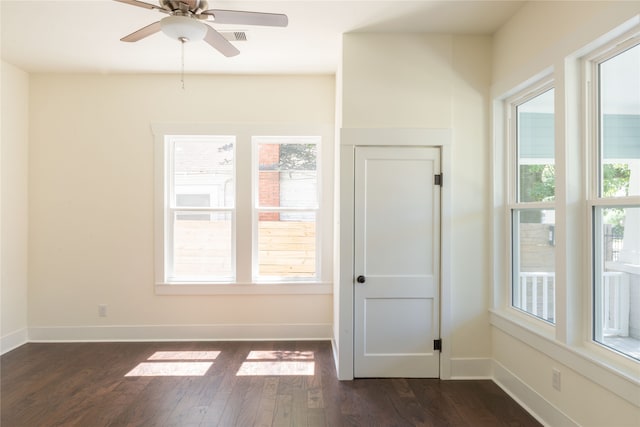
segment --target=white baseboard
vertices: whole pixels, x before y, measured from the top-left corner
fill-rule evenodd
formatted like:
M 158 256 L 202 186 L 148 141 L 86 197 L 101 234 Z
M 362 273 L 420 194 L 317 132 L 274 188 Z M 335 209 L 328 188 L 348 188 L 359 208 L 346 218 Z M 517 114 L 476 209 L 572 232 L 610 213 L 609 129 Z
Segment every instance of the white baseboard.
M 469 379 L 492 379 L 492 364 L 493 360 L 490 358 L 453 358 L 449 360 L 450 376 L 448 379 L 456 380 Z
M 330 340 L 332 329 L 331 324 L 214 324 L 212 325 L 163 325 L 113 326 L 33 327 L 29 328 L 29 342 L 62 342 L 85 341 L 180 341 L 267 340 Z
M 0 340 L 0 355 L 4 354 L 28 342 L 28 330 L 25 328 L 23 328 L 18 330 L 1 337 Z
M 541 423 L 546 426 L 578 427 L 578 424 L 539 394 L 501 364 L 494 360 L 493 363 L 493 381 L 499 386 L 511 397 Z

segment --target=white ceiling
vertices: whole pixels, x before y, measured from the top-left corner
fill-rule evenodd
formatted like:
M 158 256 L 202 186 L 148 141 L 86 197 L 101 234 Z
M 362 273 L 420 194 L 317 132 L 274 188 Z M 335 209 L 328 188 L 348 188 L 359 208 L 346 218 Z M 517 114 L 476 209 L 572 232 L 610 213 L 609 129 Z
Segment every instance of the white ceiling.
M 471 34 L 492 34 L 523 5 L 523 1 L 461 1 L 457 0 L 437 1 L 298 0 L 280 1 L 209 0 L 209 8 L 244 10 L 288 14 L 289 26 L 285 28 L 213 25 L 216 29 L 226 31 L 247 30 L 248 42 L 233 42 L 241 52 L 237 57 L 226 58 L 203 42 L 188 43 L 185 47 L 185 73 L 335 73 L 339 63 L 341 35 L 348 32 L 413 32 Z M 180 43 L 159 33 L 134 43 L 121 43 L 120 38 L 165 16 L 157 11 L 140 8 L 110 0 L 61 1 L 57 0 L 1 0 L 1 58 L 29 72 L 161 72 L 179 72 L 181 61 Z M 143 0 L 156 5 L 158 0 Z

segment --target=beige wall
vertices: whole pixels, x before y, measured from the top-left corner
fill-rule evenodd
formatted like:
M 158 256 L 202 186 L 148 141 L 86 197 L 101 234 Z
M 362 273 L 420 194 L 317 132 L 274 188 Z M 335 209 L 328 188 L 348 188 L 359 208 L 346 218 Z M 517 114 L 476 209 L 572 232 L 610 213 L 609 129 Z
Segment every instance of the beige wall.
M 579 116 L 580 104 L 571 98 L 580 94 L 575 65 L 566 60 L 592 45 L 594 41 L 632 19 L 639 23 L 640 1 L 610 2 L 529 2 L 494 36 L 492 96 L 499 98 L 546 70 L 552 72 L 559 97 L 556 101 L 557 124 L 567 155 L 557 159 L 571 179 L 566 189 L 560 188 L 558 200 L 567 202 L 560 204 L 556 220 L 557 228 L 564 237 L 559 237 L 556 256 L 565 261 L 558 266 L 556 327 L 523 327 L 517 317 L 509 314 L 498 304 L 496 314 L 492 317 L 493 353 L 495 364 L 494 377 L 511 393 L 535 412 L 550 425 L 627 426 L 640 424 L 640 412 L 637 405 L 639 393 L 637 364 L 625 361 L 609 352 L 590 346 L 586 328 L 579 330 L 589 316 L 583 309 L 588 298 L 583 284 L 588 281 L 582 244 L 578 249 L 563 242 L 585 242 L 581 180 L 583 156 L 582 140 L 566 130 L 574 128 L 569 123 Z M 496 291 L 499 296 L 502 292 L 507 250 L 502 239 L 504 219 L 500 206 L 501 190 L 496 200 L 495 239 Z M 551 380 L 554 368 L 561 373 L 561 391 L 552 388 Z M 497 177 L 502 173 L 502 150 L 495 155 Z M 495 188 L 502 188 L 501 182 L 496 182 Z
M 153 137 L 150 124 L 198 123 L 334 124 L 334 77 L 327 76 L 186 76 L 186 90 L 182 91 L 179 77 L 170 75 L 100 75 L 36 74 L 31 76 L 30 157 L 29 325 L 35 339 L 75 337 L 86 338 L 98 332 L 95 326 L 131 327 L 172 325 L 179 326 L 199 325 L 202 335 L 195 338 L 214 338 L 219 326 L 257 338 L 268 338 L 272 331 L 267 325 L 281 325 L 302 332 L 305 325 L 319 326 L 329 334 L 332 317 L 331 295 L 273 295 L 159 296 L 154 294 L 153 241 Z M 130 338 L 146 338 L 142 329 L 112 330 L 115 338 L 121 333 Z M 98 318 L 98 304 L 108 304 L 108 317 Z M 167 329 L 166 339 L 174 337 Z
M 488 256 L 489 249 L 487 189 L 489 185 L 488 157 L 489 153 L 488 114 L 491 71 L 491 38 L 482 36 L 461 36 L 418 34 L 383 34 L 351 33 L 343 36 L 342 96 L 343 102 L 342 128 L 405 128 L 452 129 L 452 141 L 450 151 L 452 160 L 451 174 L 445 177 L 445 192 L 451 201 L 450 214 L 442 220 L 450 222 L 450 261 L 453 266 L 445 292 L 450 294 L 451 304 L 442 308 L 443 337 L 450 359 L 445 362 L 443 376 L 489 375 L 487 368 L 491 352 L 487 308 L 489 303 Z M 349 304 L 343 304 L 343 310 L 349 310 Z
M 603 426 L 622 427 L 627 426 L 632 427 L 637 426 L 640 419 L 640 409 L 636 406 L 604 388 L 596 386 L 580 372 L 580 367 L 565 364 L 538 351 L 533 350 L 530 345 L 499 330 L 493 330 L 494 358 L 501 363 L 501 368 L 516 374 L 519 379 L 559 411 L 580 426 L 605 427 Z M 549 426 L 572 425 L 567 419 L 550 417 L 544 410 L 540 410 L 537 415 L 542 415 Z M 550 382 L 552 368 L 561 371 L 562 392 L 553 389 Z M 529 408 L 539 409 L 531 402 L 535 400 L 520 399 Z M 501 383 L 519 399 L 518 393 L 513 393 L 517 388 L 509 388 L 506 380 Z
M 639 1 L 558 1 L 528 2 L 494 35 L 493 52 L 493 86 L 497 92 L 506 91 L 553 65 L 552 57 L 556 59 L 582 48 L 596 37 L 607 32 L 639 12 Z
M 25 342 L 27 338 L 27 267 L 28 201 L 27 197 L 28 177 L 28 102 L 29 86 L 28 75 L 10 64 L 2 62 L 1 69 L 1 154 L 1 217 L 0 226 L 1 232 L 0 287 L 1 291 L 0 324 L 0 354 Z

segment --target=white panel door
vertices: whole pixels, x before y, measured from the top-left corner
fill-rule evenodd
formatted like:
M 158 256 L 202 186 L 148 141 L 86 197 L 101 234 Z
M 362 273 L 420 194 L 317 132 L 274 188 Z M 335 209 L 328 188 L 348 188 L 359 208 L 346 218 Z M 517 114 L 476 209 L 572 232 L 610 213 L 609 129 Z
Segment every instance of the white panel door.
M 354 377 L 439 377 L 439 351 L 434 351 L 434 340 L 439 337 L 440 186 L 434 184 L 434 175 L 440 174 L 440 149 L 428 147 L 357 147 L 355 164 L 354 343 Z

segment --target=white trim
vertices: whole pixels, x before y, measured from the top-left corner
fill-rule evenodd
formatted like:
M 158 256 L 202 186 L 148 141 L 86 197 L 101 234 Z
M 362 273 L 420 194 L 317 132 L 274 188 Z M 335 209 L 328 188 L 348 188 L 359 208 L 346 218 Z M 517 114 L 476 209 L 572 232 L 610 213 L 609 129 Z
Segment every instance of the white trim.
M 491 114 L 491 123 L 493 137 L 491 141 L 490 172 L 492 177 L 491 186 L 491 217 L 489 234 L 492 240 L 491 264 L 490 279 L 492 296 L 490 308 L 497 308 L 506 307 L 509 303 L 509 292 L 504 284 L 509 282 L 509 276 L 510 268 L 507 267 L 506 254 L 510 243 L 508 239 L 510 235 L 508 228 L 510 224 L 505 221 L 507 207 L 507 167 L 506 136 L 508 132 L 508 121 L 505 114 L 506 108 L 504 100 L 500 99 L 493 99 Z
M 336 372 L 339 372 L 339 363 L 338 350 L 338 346 L 335 339 L 335 335 L 331 340 L 331 347 L 334 364 L 334 365 Z M 338 377 L 338 381 L 342 379 Z
M 575 347 L 566 345 L 558 341 L 552 336 L 545 336 L 527 324 L 518 322 L 510 316 L 501 311 L 492 310 L 490 317 L 491 325 L 497 328 L 534 349 L 562 364 L 569 367 L 586 378 L 634 405 L 640 407 L 640 378 L 637 373 L 637 365 L 630 360 L 628 365 L 623 363 L 616 363 L 614 354 L 610 358 L 599 357 L 590 349 L 582 347 Z
M 333 243 L 333 223 L 327 219 L 331 218 L 333 213 L 333 166 L 329 163 L 322 163 L 322 167 L 326 169 L 319 172 L 321 182 L 317 183 L 323 190 L 317 217 L 323 221 L 322 228 L 318 230 L 320 253 L 316 254 L 321 262 L 317 266 L 317 279 L 291 281 L 301 287 L 300 291 L 280 286 L 283 280 L 261 282 L 259 286 L 275 286 L 273 292 L 257 287 L 246 287 L 252 283 L 251 270 L 252 214 L 251 191 L 251 137 L 268 135 L 287 136 L 313 135 L 322 137 L 318 157 L 324 159 L 333 158 L 335 133 L 333 125 L 320 123 L 302 124 L 283 123 L 279 124 L 252 123 L 155 123 L 151 125 L 154 142 L 154 189 L 154 256 L 155 290 L 162 295 L 270 294 L 319 294 L 332 293 L 325 289 L 324 282 L 318 282 L 331 277 L 333 259 L 329 256 Z M 166 226 L 164 217 L 166 193 L 165 172 L 167 165 L 167 154 L 164 139 L 165 135 L 236 135 L 236 191 L 234 240 L 235 244 L 235 269 L 236 273 L 234 285 L 239 285 L 238 290 L 227 287 L 228 283 L 192 282 L 188 284 L 177 282 L 170 284 L 166 281 L 164 235 Z M 169 291 L 168 286 L 176 286 Z M 211 289 L 205 290 L 208 285 Z
M 341 146 L 448 146 L 451 140 L 452 133 L 450 129 L 400 128 L 343 128 L 341 131 Z M 402 144 L 396 144 L 397 141 L 402 141 Z
M 451 144 L 451 131 L 441 137 L 441 172 L 443 176 L 443 185 L 441 191 L 441 205 L 440 224 L 441 228 L 440 239 L 441 250 L 440 263 L 441 267 L 440 274 L 440 336 L 442 340 L 442 349 L 440 355 L 440 379 L 451 379 L 452 371 L 451 360 L 452 348 L 451 344 L 453 333 L 453 298 L 452 291 L 453 247 L 452 240 L 453 218 L 453 192 L 450 183 L 453 173 L 453 164 Z M 436 130 L 431 130 L 428 134 L 436 139 Z
M 335 242 L 339 250 L 339 270 L 337 274 L 338 280 L 335 284 L 334 300 L 337 295 L 337 303 L 334 307 L 337 319 L 337 323 L 334 327 L 336 331 L 337 356 L 338 380 L 354 380 L 354 339 L 353 335 L 354 317 L 354 294 L 353 290 L 354 278 L 354 225 L 353 220 L 355 208 L 354 204 L 355 196 L 355 171 L 354 167 L 355 157 L 355 146 L 340 144 L 340 151 L 339 180 L 340 184 L 339 195 L 340 195 L 338 224 L 339 230 L 339 240 Z
M 578 427 L 578 424 L 538 393 L 505 367 L 497 361 L 493 361 L 493 381 L 522 407 L 541 423 L 546 426 L 571 426 Z
M 340 234 L 340 241 L 336 242 L 340 248 L 340 271 L 338 287 L 338 307 L 337 344 L 338 376 L 340 380 L 353 380 L 354 329 L 353 308 L 354 253 L 353 248 L 354 224 L 354 151 L 356 146 L 420 146 L 441 148 L 441 171 L 443 175 L 443 185 L 441 191 L 441 230 L 440 337 L 444 341 L 440 355 L 440 379 L 451 379 L 451 316 L 452 310 L 451 275 L 452 193 L 451 195 L 452 164 L 451 147 L 452 133 L 451 129 L 437 128 L 342 128 L 340 136 L 340 216 L 339 220 Z
M 449 358 L 450 366 L 450 375 L 449 379 L 456 380 L 464 380 L 471 379 L 475 380 L 482 379 L 492 379 L 492 373 L 493 359 L 489 358 Z
M 297 295 L 301 294 L 308 295 L 333 294 L 333 284 L 324 282 L 304 283 L 297 282 L 295 283 L 242 283 L 224 284 L 204 283 L 200 284 L 188 283 L 181 284 L 174 282 L 170 284 L 155 284 L 155 291 L 157 295 Z
M 220 324 L 198 325 L 139 325 L 85 326 L 29 327 L 29 342 L 67 342 L 84 341 L 88 342 L 133 341 L 137 342 L 150 341 L 210 341 L 231 340 L 235 341 L 288 340 L 329 340 L 331 336 L 331 324 Z
M 0 338 L 0 355 L 4 354 L 14 349 L 19 347 L 28 342 L 28 332 L 27 328 L 23 328 L 5 335 Z

